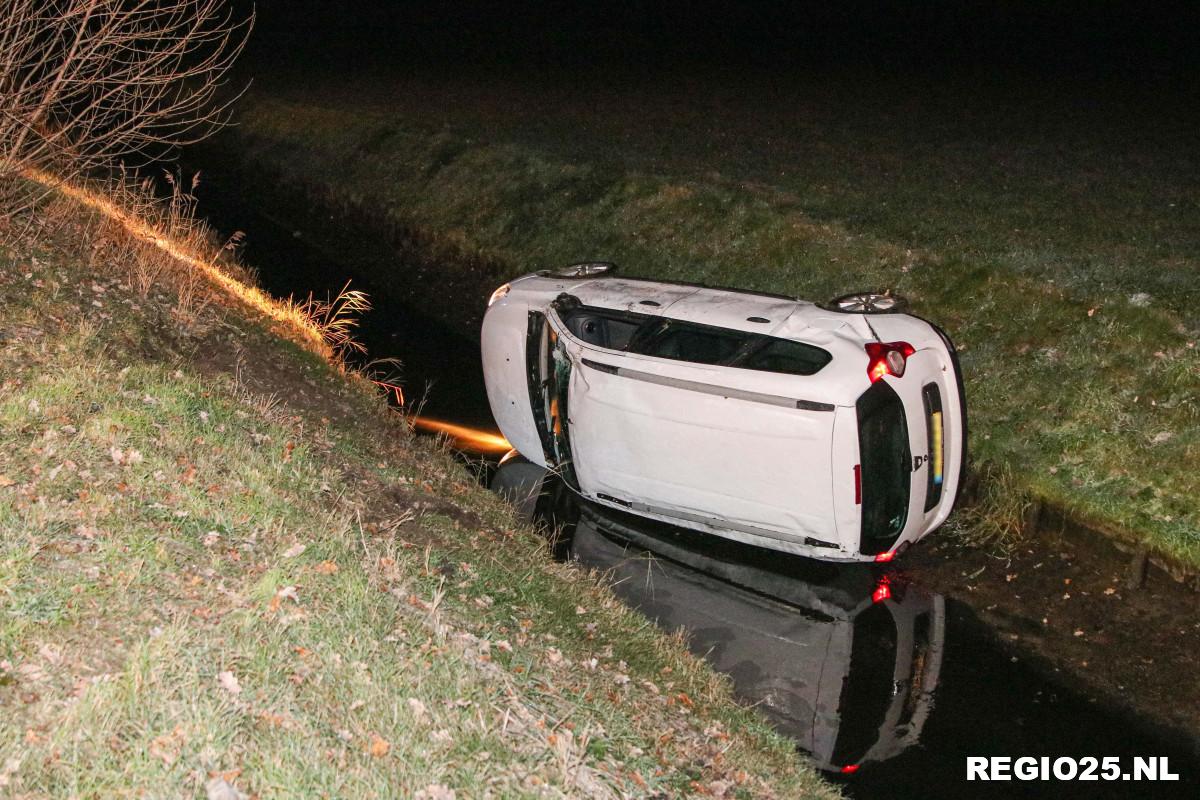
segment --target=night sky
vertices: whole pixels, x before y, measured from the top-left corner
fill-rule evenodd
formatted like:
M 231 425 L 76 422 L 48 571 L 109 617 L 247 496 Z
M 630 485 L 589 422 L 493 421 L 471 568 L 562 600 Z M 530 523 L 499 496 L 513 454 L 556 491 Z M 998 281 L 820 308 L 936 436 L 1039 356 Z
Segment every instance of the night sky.
M 615 69 L 688 67 L 853 69 L 957 73 L 970 68 L 1047 76 L 1116 78 L 1133 81 L 1188 81 L 1196 64 L 1200 4 L 1076 2 L 972 2 L 968 0 L 738 3 L 701 0 L 693 2 L 638 0 L 624 3 L 574 2 L 567 0 L 500 2 L 461 0 L 457 2 L 341 2 L 337 0 L 262 0 L 257 4 L 259 24 L 252 56 L 279 64 L 294 60 L 348 70 L 427 65 L 452 70 L 459 66 L 611 67 Z

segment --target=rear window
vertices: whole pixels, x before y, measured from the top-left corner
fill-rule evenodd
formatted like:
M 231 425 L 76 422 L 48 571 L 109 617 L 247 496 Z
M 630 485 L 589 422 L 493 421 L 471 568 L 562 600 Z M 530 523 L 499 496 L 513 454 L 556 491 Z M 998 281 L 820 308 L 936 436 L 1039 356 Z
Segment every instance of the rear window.
M 885 381 L 877 381 L 857 401 L 861 475 L 861 553 L 874 554 L 888 550 L 905 525 L 908 511 L 912 462 L 907 423 L 902 401 Z
M 821 348 L 801 342 L 776 338 L 754 333 L 617 310 L 575 305 L 558 308 L 560 315 L 571 334 L 588 344 L 608 349 L 699 364 L 729 366 L 744 369 L 796 375 L 813 375 L 832 360 L 831 354 Z

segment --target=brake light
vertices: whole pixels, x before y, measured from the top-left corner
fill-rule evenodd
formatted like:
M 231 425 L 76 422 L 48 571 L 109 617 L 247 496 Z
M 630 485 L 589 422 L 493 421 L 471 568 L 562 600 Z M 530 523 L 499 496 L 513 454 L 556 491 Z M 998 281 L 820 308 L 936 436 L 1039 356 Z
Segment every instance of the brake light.
M 846 774 L 852 774 L 859 770 L 859 765 L 855 764 L 856 765 L 846 765 L 841 768 L 841 773 Z
M 899 378 L 904 375 L 907 357 L 911 356 L 915 351 L 911 344 L 902 341 L 889 343 L 871 342 L 866 344 L 865 349 L 869 359 L 867 371 L 872 384 L 889 374 Z
M 874 561 L 878 563 L 889 562 L 893 560 L 896 554 L 895 550 L 886 552 L 879 553 L 874 557 Z

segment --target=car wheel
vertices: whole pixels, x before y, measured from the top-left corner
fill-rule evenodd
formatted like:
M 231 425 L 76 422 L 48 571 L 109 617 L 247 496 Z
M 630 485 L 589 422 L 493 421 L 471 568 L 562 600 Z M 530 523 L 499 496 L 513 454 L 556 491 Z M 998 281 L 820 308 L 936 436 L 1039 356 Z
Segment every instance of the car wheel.
M 597 277 L 616 272 L 617 267 L 613 262 L 580 262 L 552 272 L 552 276 L 566 278 L 586 278 Z
M 876 314 L 883 313 L 899 313 L 908 310 L 908 301 L 901 296 L 886 292 L 882 293 L 874 292 L 856 292 L 835 298 L 826 305 L 826 309 L 846 313 Z

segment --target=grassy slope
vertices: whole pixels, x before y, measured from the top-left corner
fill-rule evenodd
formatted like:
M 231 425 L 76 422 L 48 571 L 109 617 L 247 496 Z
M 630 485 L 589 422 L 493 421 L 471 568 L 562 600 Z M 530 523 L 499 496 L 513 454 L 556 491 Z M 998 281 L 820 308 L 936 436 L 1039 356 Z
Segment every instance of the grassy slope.
M 170 291 L 135 292 L 124 269 L 106 263 L 104 239 L 72 228 L 0 251 L 0 625 L 0 793 L 9 796 L 202 796 L 209 780 L 223 779 L 258 797 L 450 797 L 439 785 L 462 797 L 653 796 L 711 792 L 715 796 L 834 796 L 756 716 L 731 704 L 725 683 L 578 570 L 549 562 L 541 542 L 444 452 L 412 438 L 370 391 L 266 327 L 253 313 L 205 290 L 184 307 Z
M 786 117 L 754 135 L 737 108 L 697 107 L 667 95 L 525 94 L 512 87 L 430 87 L 413 84 L 384 97 L 315 90 L 293 101 L 261 92 L 244 106 L 234 137 L 250 162 L 277 171 L 294 185 L 435 236 L 448 251 L 478 252 L 507 264 L 513 274 L 590 257 L 611 258 L 635 274 L 726 284 L 820 298 L 860 287 L 891 286 L 914 299 L 917 311 L 943 324 L 961 345 L 974 426 L 972 448 L 977 461 L 998 463 L 1026 490 L 1194 567 L 1200 566 L 1200 434 L 1200 356 L 1191 294 L 1198 238 L 1186 186 L 1194 164 L 1105 159 L 1104 142 L 1095 143 L 1089 157 L 1063 156 L 1050 130 L 1024 160 L 1004 149 L 1005 136 L 972 150 L 969 124 L 949 133 L 935 125 L 899 127 L 905 109 L 839 127 L 828 114 L 788 128 Z M 976 121 L 974 131 L 992 131 L 987 119 Z M 1145 152 L 1171 135 L 1158 132 Z

